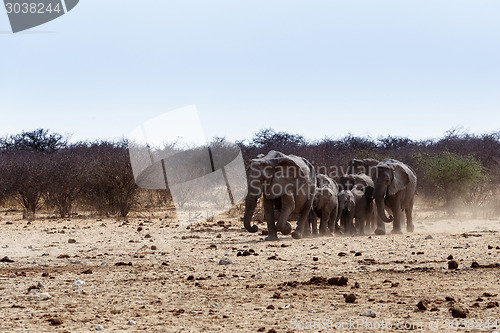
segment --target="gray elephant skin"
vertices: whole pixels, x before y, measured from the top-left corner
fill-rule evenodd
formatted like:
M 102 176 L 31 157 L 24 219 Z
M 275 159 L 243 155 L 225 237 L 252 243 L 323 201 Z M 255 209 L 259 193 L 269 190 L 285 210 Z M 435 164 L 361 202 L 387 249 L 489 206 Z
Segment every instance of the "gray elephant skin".
M 371 186 L 356 185 L 355 187 L 349 190 L 343 190 L 339 193 L 338 198 L 339 211 L 338 213 L 340 222 L 345 235 L 352 235 L 356 234 L 356 228 L 357 227 L 359 235 L 363 235 L 369 232 L 370 227 L 369 227 L 373 214 L 373 194 L 374 188 Z M 356 227 L 354 225 L 354 218 L 356 223 Z
M 277 230 L 284 235 L 290 234 L 292 227 L 287 221 L 291 214 L 298 214 L 299 217 L 296 230 L 291 234 L 295 239 L 303 238 L 303 230 L 312 207 L 316 189 L 316 173 L 310 162 L 303 158 L 293 155 L 288 155 L 275 151 L 270 151 L 266 156 L 260 155 L 256 158 L 251 160 L 247 169 L 248 192 L 245 202 L 244 226 L 247 231 L 254 233 L 258 231 L 258 227 L 250 224 L 259 198 L 263 197 L 264 214 L 268 229 L 268 236 L 265 240 L 277 240 Z M 274 209 L 279 209 L 279 216 L 275 224 Z
M 374 178 L 376 167 L 380 162 L 375 159 L 371 159 L 367 158 L 369 159 L 354 159 L 349 162 L 347 170 L 347 174 L 358 174 L 363 173 L 370 176 L 372 178 Z
M 309 220 L 312 226 L 312 235 L 318 235 L 317 222 L 317 217 L 320 216 L 320 224 L 319 235 L 331 235 L 335 230 L 338 211 L 338 194 L 339 190 L 338 185 L 333 179 L 323 174 L 318 174 L 317 176 L 316 191 L 311 212 L 309 216 Z
M 379 163 L 376 168 L 376 174 L 374 180 L 375 185 L 374 194 L 378 214 L 376 234 L 381 235 L 385 234 L 385 223 L 389 223 L 393 222 L 393 228 L 392 233 L 398 234 L 402 232 L 401 226 L 403 211 L 406 216 L 406 228 L 408 232 L 414 232 L 414 227 L 412 217 L 413 206 L 417 183 L 417 178 L 416 173 L 407 165 L 397 160 L 389 159 Z M 388 217 L 385 212 L 387 210 L 394 215 Z

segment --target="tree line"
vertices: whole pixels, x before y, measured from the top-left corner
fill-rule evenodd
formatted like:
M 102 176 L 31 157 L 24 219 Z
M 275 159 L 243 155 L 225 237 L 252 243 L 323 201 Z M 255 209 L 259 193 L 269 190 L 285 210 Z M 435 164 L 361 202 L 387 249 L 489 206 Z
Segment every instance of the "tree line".
M 125 139 L 116 141 L 87 141 L 70 144 L 64 136 L 45 129 L 38 129 L 0 138 L 0 201 L 4 206 L 16 204 L 22 208 L 26 217 L 33 216 L 40 209 L 51 211 L 62 217 L 70 216 L 78 211 L 91 211 L 104 216 L 119 215 L 125 217 L 130 211 L 172 203 L 168 191 L 140 190 L 134 180 L 128 152 L 128 144 Z M 298 135 L 266 129 L 258 132 L 249 140 L 237 142 L 242 152 L 245 163 L 259 154 L 275 150 L 304 157 L 317 167 L 331 166 L 344 167 L 354 158 L 397 159 L 413 167 L 418 177 L 418 193 L 424 197 L 438 200 L 449 206 L 455 199 L 470 205 L 480 205 L 497 196 L 500 183 L 500 133 L 491 133 L 476 135 L 453 130 L 446 133 L 442 138 L 434 140 L 412 140 L 408 138 L 388 136 L 375 139 L 349 135 L 339 139 L 326 138 L 322 140 L 312 141 Z M 224 138 L 214 138 L 217 144 L 224 142 Z

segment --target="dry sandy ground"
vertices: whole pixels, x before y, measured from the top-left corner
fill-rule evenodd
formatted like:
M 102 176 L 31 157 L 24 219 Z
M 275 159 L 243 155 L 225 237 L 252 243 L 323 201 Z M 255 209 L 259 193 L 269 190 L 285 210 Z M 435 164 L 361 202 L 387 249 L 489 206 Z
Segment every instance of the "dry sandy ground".
M 188 230 L 160 217 L 98 220 L 87 218 L 22 220 L 18 213 L 3 212 L 0 221 L 0 259 L 6 257 L 14 262 L 0 262 L 0 332 L 23 330 L 33 332 L 53 331 L 62 332 L 96 331 L 96 327 L 108 331 L 201 332 L 233 332 L 352 331 L 363 332 L 412 330 L 416 332 L 445 331 L 500 331 L 500 325 L 500 218 L 486 220 L 444 219 L 431 212 L 417 211 L 416 233 L 399 235 L 343 237 L 339 236 L 293 240 L 289 235 L 276 242 L 263 242 L 263 235 L 244 232 L 239 218 L 220 218 L 211 223 L 194 223 Z M 459 305 L 468 311 L 466 319 L 454 319 L 450 309 Z M 332 277 L 348 277 L 347 286 L 336 286 Z M 458 263 L 458 269 L 448 269 L 450 254 Z M 353 293 L 356 298 L 354 303 L 347 303 L 344 295 Z M 220 258 L 231 259 L 231 264 L 219 265 Z M 427 310 L 419 310 L 417 304 L 423 300 Z M 362 316 L 372 310 L 376 317 Z M 85 282 L 80 286 L 73 286 L 76 280 Z M 67 243 L 72 238 L 77 243 Z

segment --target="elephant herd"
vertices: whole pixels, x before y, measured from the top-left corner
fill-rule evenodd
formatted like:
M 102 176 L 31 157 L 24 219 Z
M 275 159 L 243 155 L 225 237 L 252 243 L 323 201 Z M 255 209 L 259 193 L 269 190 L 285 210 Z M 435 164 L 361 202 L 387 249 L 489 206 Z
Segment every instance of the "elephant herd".
M 385 235 L 385 223 L 393 223 L 392 233 L 402 233 L 403 211 L 406 218 L 406 230 L 413 233 L 412 211 L 417 182 L 416 174 L 409 166 L 397 160 L 389 159 L 380 162 L 373 159 L 353 160 L 349 163 L 346 174 L 333 177 L 317 172 L 311 163 L 304 158 L 271 150 L 266 156 L 262 154 L 251 160 L 247 169 L 248 193 L 245 202 L 244 226 L 247 231 L 254 233 L 258 231 L 258 226 L 250 224 L 258 201 L 261 197 L 268 230 L 267 240 L 278 240 L 277 231 L 286 236 L 292 232 L 292 227 L 288 221 L 291 216 L 298 216 L 297 227 L 292 234 L 293 238 L 298 239 L 309 236 L 339 234 L 350 235 L 371 233 L 374 229 L 376 235 Z M 318 216 L 320 218 L 319 231 L 317 224 Z M 275 211 L 279 212 L 276 222 Z M 387 216 L 386 211 L 392 215 Z

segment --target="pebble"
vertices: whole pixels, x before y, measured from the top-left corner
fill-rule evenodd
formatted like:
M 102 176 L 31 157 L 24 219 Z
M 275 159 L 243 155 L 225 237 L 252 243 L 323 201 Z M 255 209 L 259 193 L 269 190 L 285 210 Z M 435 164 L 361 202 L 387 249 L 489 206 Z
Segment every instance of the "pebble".
M 105 328 L 101 325 L 97 325 L 95 328 L 95 330 L 102 330 Z
M 457 261 L 455 260 L 450 260 L 448 263 L 448 269 L 457 269 L 459 265 Z
M 129 320 L 127 324 L 127 325 L 132 326 L 136 325 L 136 322 L 133 320 Z
M 424 238 L 427 240 L 433 239 L 434 238 L 430 235 L 428 235 Z
M 426 311 L 429 307 L 429 302 L 426 300 L 423 300 L 419 301 L 417 305 L 418 309 L 420 309 L 422 311 Z
M 453 318 L 466 318 L 467 316 L 468 310 L 464 307 L 460 305 L 455 305 L 454 307 L 450 309 Z
M 83 286 L 85 283 L 85 282 L 80 280 L 76 280 L 73 284 L 74 288 L 75 287 Z
M 46 293 L 38 293 L 30 297 L 31 298 L 38 298 L 42 300 L 44 300 L 52 298 L 52 297 L 49 293 L 45 292 Z
M 344 294 L 345 302 L 348 303 L 354 303 L 356 301 L 356 297 L 355 295 L 351 293 L 352 294 Z
M 229 258 L 225 257 L 223 258 L 221 258 L 218 263 L 220 265 L 226 265 L 233 264 L 233 263 Z
M 68 239 L 68 243 L 71 244 L 75 244 L 76 243 L 76 239 Z
M 374 318 L 376 317 L 376 313 L 373 311 L 369 310 L 369 311 L 363 313 L 362 316 L 364 316 Z

